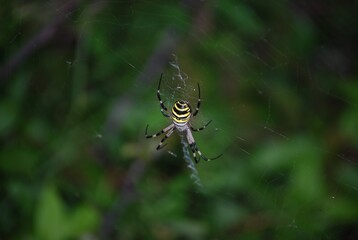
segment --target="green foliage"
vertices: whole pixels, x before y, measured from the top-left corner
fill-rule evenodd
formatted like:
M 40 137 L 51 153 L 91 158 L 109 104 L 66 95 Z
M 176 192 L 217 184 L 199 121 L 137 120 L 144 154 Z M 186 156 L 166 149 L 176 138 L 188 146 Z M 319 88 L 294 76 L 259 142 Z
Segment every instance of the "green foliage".
M 358 199 L 357 173 L 358 147 L 358 93 L 356 9 L 349 3 L 314 1 L 214 1 L 82 1 L 73 6 L 55 1 L 44 3 L 37 1 L 7 1 L 2 2 L 0 10 L 0 146 L 0 239 L 9 239 L 223 239 L 357 239 Z M 197 98 L 196 82 L 200 83 L 202 99 L 200 112 L 192 123 L 194 127 L 200 127 L 212 119 L 207 129 L 193 134 L 199 147 L 208 158 L 223 152 L 223 157 L 211 162 L 202 161 L 196 166 L 204 189 L 194 184 L 184 160 L 179 136 L 175 133 L 162 151 L 154 150 L 161 138 L 144 139 L 145 125 L 149 124 L 149 133 L 159 131 L 171 123 L 160 112 L 156 94 L 158 78 L 164 72 L 162 86 L 163 98 L 168 106 L 180 94 L 195 106 Z M 178 72 L 173 66 L 175 57 L 185 79 L 184 83 L 176 81 Z
M 35 215 L 35 235 L 40 239 L 52 239 L 56 240 L 78 238 L 91 230 L 98 225 L 99 216 L 93 208 L 86 206 L 79 206 L 73 211 L 69 212 L 66 210 L 63 202 L 53 186 L 44 186 L 42 192 L 40 195 L 37 208 Z

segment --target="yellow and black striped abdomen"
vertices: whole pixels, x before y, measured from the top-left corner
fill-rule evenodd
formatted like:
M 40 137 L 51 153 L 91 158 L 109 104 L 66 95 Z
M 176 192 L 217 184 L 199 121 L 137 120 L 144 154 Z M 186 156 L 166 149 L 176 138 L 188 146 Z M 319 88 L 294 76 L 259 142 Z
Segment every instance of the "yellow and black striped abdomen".
M 173 107 L 172 108 L 172 113 L 173 117 L 172 118 L 175 124 L 182 125 L 186 124 L 190 119 L 191 115 L 191 108 L 189 104 L 187 102 L 183 101 L 176 101 Z

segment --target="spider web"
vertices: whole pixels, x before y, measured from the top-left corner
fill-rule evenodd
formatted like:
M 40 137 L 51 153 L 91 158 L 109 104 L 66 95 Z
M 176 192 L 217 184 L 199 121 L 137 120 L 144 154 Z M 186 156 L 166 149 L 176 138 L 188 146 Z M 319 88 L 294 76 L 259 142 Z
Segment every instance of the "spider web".
M 51 189 L 40 195 L 40 204 L 34 210 L 36 222 L 32 235 L 45 230 L 39 226 L 48 201 L 56 205 L 58 199 L 73 208 L 80 207 L 89 219 L 95 211 L 99 223 L 77 238 L 96 238 L 97 233 L 104 239 L 151 239 L 187 238 L 192 239 L 226 239 L 234 235 L 243 239 L 277 238 L 352 239 L 356 238 L 358 181 L 357 96 L 357 76 L 353 54 L 356 50 L 356 44 L 351 44 L 349 37 L 354 35 L 352 15 L 345 7 L 341 13 L 335 13 L 335 4 L 329 3 L 327 9 L 319 10 L 314 4 L 282 1 L 266 3 L 227 0 L 207 2 L 200 8 L 178 4 L 151 0 L 145 1 L 107 1 L 85 2 L 76 11 L 60 12 L 52 0 L 47 2 L 46 9 L 59 15 L 76 15 L 69 28 L 76 33 L 74 48 L 60 58 L 54 58 L 62 68 L 61 75 L 51 76 L 55 94 L 48 94 L 34 103 L 40 110 L 48 103 L 57 99 L 58 109 L 69 108 L 68 112 L 53 113 L 53 119 L 61 118 L 61 124 L 49 126 L 52 137 L 39 153 L 49 158 L 36 169 L 41 187 L 52 180 L 65 193 L 56 199 Z M 154 151 L 161 138 L 144 141 L 144 129 L 148 122 L 150 132 L 156 132 L 170 124 L 170 120 L 162 117 L 156 97 L 157 85 L 161 72 L 163 76 L 161 91 L 163 100 L 168 109 L 179 99 L 188 100 L 195 109 L 198 96 L 197 82 L 201 87 L 201 107 L 199 113 L 192 121 L 195 128 L 205 125 L 210 120 L 214 120 L 207 128 L 194 136 L 200 150 L 209 157 L 224 153 L 220 159 L 195 165 L 185 139 L 179 139 L 173 134 L 164 150 Z M 42 121 L 30 119 L 27 132 L 36 132 Z M 3 118 L 1 127 L 5 130 L 11 119 Z M 33 82 L 33 86 L 41 88 L 50 84 Z M 4 103 L 0 109 L 4 113 L 11 112 Z M 199 9 L 198 16 L 188 17 L 195 9 Z M 9 45 L 22 34 L 16 33 Z M 20 93 L 12 92 L 14 99 Z M 9 189 L 17 191 L 16 184 Z M 345 44 L 353 49 L 347 51 Z
M 189 97 L 188 90 L 198 92 L 198 88 L 193 89 L 190 83 L 188 82 L 189 78 L 187 74 L 181 70 L 177 55 L 172 54 L 172 61 L 169 62 L 169 73 L 173 73 L 171 75 L 170 92 L 172 93 L 168 99 L 168 102 L 171 104 L 168 106 L 173 106 L 174 103 L 179 100 L 183 100 L 187 101 L 187 99 L 193 99 Z M 188 145 L 185 134 L 180 134 L 181 143 L 183 148 L 183 157 L 187 165 L 191 172 L 190 178 L 191 178 L 199 191 L 203 191 L 203 186 L 191 155 L 191 151 Z M 190 102 L 192 109 L 195 109 L 197 103 Z M 176 153 L 174 156 L 170 150 L 168 153 L 173 155 L 173 156 L 177 157 Z
M 322 219 L 329 214 L 338 214 L 329 211 L 335 206 L 342 206 L 343 201 L 352 207 L 352 201 L 341 196 L 339 192 L 341 187 L 330 188 L 324 187 L 326 178 L 331 178 L 335 174 L 339 174 L 336 184 L 350 188 L 356 196 L 358 188 L 351 173 L 357 170 L 357 157 L 354 153 L 358 148 L 356 142 L 351 145 L 352 150 L 333 150 L 324 146 L 325 138 L 330 135 L 319 127 L 324 120 L 323 115 L 311 119 L 316 122 L 310 130 L 300 125 L 300 119 L 313 115 L 321 107 L 312 103 L 316 98 L 329 100 L 321 102 L 323 108 L 329 108 L 325 103 L 334 102 L 347 109 L 357 110 L 356 100 L 350 99 L 334 88 L 336 79 L 343 79 L 342 74 L 335 63 L 330 62 L 329 47 L 323 46 L 320 63 L 328 69 L 333 69 L 333 77 L 329 84 L 321 80 L 316 67 L 297 59 L 292 54 L 289 46 L 280 45 L 281 40 L 276 38 L 280 34 L 274 23 L 263 24 L 259 17 L 259 10 L 243 2 L 235 4 L 230 0 L 211 9 L 223 18 L 228 16 L 230 7 L 234 7 L 252 21 L 260 21 L 263 29 L 242 30 L 240 35 L 233 33 L 240 27 L 246 27 L 237 19 L 230 19 L 238 24 L 231 33 L 224 20 L 216 19 L 216 26 L 206 26 L 211 20 L 211 15 L 205 11 L 198 21 L 203 21 L 190 30 L 188 36 L 194 46 L 180 46 L 187 49 L 182 52 L 178 48 L 170 52 L 170 59 L 163 68 L 162 95 L 168 109 L 179 99 L 187 100 L 195 107 L 197 99 L 197 81 L 202 85 L 202 105 L 197 118 L 193 119 L 194 126 L 198 128 L 214 117 L 213 122 L 204 132 L 194 135 L 199 147 L 207 157 L 223 152 L 224 156 L 215 162 L 194 164 L 185 140 L 178 141 L 173 136 L 165 150 L 158 154 L 165 154 L 167 160 L 181 163 L 183 157 L 191 173 L 191 180 L 200 189 L 205 189 L 207 198 L 216 200 L 206 202 L 215 206 L 210 214 L 214 215 L 221 228 L 226 229 L 236 222 L 243 230 L 242 235 L 260 234 L 261 229 L 272 229 L 284 235 L 314 236 L 327 239 L 337 233 L 325 232 L 317 222 L 307 221 L 308 209 L 313 208 L 317 211 L 314 219 Z M 146 121 L 150 122 L 151 128 L 157 130 L 170 123 L 158 122 L 156 115 L 160 115 L 155 97 L 156 84 L 161 72 L 157 73 L 146 91 L 151 102 L 149 111 L 139 107 L 140 103 L 131 108 L 145 112 Z M 121 51 L 115 51 L 118 46 L 109 46 L 122 64 L 122 68 L 130 69 L 133 76 L 141 72 L 142 61 L 130 56 L 136 54 L 124 45 L 120 45 Z M 322 172 L 322 159 L 332 159 L 340 165 L 337 173 Z M 97 16 L 95 21 L 104 26 L 114 25 L 113 31 L 122 26 L 117 19 L 120 15 L 113 13 L 113 20 L 104 21 Z M 162 27 L 162 23 L 142 24 L 132 31 L 140 32 Z M 205 49 L 210 48 L 208 55 L 202 58 L 198 57 L 195 47 Z M 133 84 L 132 94 L 148 80 L 144 77 Z M 308 25 L 305 19 L 298 19 L 291 27 L 305 29 L 302 25 Z M 303 38 L 314 37 L 308 26 L 301 34 Z M 206 65 L 205 61 L 217 61 L 215 71 Z M 141 12 L 143 18 L 151 18 L 155 14 L 150 12 Z M 295 69 L 294 74 L 288 77 L 286 69 Z M 200 212 L 202 219 L 211 215 Z M 328 207 L 314 207 L 324 202 Z M 220 28 L 227 30 L 224 34 L 220 34 Z M 276 3 L 277 7 L 283 7 L 284 3 Z M 345 171 L 351 179 L 344 179 Z M 91 24 L 93 20 L 86 20 L 86 25 Z M 330 111 L 323 113 L 332 118 Z M 136 114 L 128 108 L 129 115 Z M 277 215 L 280 223 L 274 223 Z M 183 170 L 186 179 L 189 173 Z M 158 139 L 152 146 L 153 152 Z M 184 24 L 190 24 L 188 20 L 184 20 Z M 255 38 L 246 37 L 252 34 Z M 218 35 L 210 33 L 214 30 Z M 194 208 L 199 206 L 193 202 Z M 134 10 L 137 4 L 132 4 Z M 310 200 L 316 204 L 310 205 Z

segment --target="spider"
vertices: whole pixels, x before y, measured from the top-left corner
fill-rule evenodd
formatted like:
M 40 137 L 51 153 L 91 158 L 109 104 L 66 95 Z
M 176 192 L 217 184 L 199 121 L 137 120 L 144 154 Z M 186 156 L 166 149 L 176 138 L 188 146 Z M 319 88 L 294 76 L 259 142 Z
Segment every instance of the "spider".
M 156 149 L 158 150 L 164 147 L 167 144 L 163 144 L 167 138 L 168 139 L 171 136 L 175 129 L 185 134 L 196 163 L 199 163 L 201 157 L 206 161 L 214 160 L 222 156 L 221 154 L 213 158 L 208 158 L 203 155 L 197 146 L 193 136 L 192 131 L 200 131 L 205 129 L 212 121 L 212 119 L 202 127 L 198 128 L 193 128 L 189 121 L 192 119 L 190 118 L 197 115 L 199 111 L 201 101 L 200 96 L 200 87 L 198 82 L 198 91 L 199 95 L 197 105 L 194 113 L 192 113 L 192 109 L 188 101 L 179 100 L 175 102 L 172 108 L 170 113 L 168 113 L 168 109 L 164 104 L 161 98 L 160 89 L 162 78 L 162 73 L 158 85 L 157 93 L 158 101 L 159 99 L 161 113 L 166 117 L 169 118 L 173 121 L 170 125 L 163 129 L 159 132 L 153 135 L 147 135 L 148 125 L 146 127 L 145 134 L 146 138 L 153 138 L 165 133 L 164 138 L 160 142 Z

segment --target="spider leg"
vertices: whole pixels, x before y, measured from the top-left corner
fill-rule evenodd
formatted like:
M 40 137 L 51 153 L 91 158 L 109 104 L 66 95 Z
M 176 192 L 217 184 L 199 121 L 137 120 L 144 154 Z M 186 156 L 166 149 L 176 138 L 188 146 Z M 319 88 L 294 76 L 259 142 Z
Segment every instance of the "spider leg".
M 164 112 L 168 110 L 161 98 L 160 90 L 161 82 L 163 74 L 161 74 L 161 75 L 158 86 L 157 93 L 157 97 L 159 101 L 161 109 L 162 114 L 166 117 L 171 117 L 166 113 Z
M 200 86 L 198 82 L 198 89 L 199 95 L 196 109 L 193 115 L 194 116 L 196 116 L 198 114 L 200 107 L 201 102 L 200 91 Z
M 193 144 L 189 144 L 190 147 L 195 160 L 195 163 L 199 163 L 200 159 L 201 158 L 197 156 L 195 148 L 195 143 L 191 143 Z
M 201 160 L 199 159 L 202 158 L 206 161 L 210 161 L 218 158 L 222 156 L 224 154 L 221 154 L 213 158 L 208 158 L 204 155 L 202 154 L 197 145 L 190 130 L 191 129 L 187 129 L 186 136 L 187 136 L 187 140 L 192 152 L 196 163 L 197 163 Z M 199 156 L 196 155 L 198 154 Z
M 191 125 L 190 128 L 192 131 L 200 131 L 205 129 L 212 121 L 211 119 L 210 121 L 203 126 L 204 127 L 197 128 L 197 129 L 192 127 Z
M 198 148 L 195 142 L 194 145 L 196 151 L 200 156 L 202 158 L 206 161 L 209 161 L 214 160 L 222 156 L 224 154 L 221 154 L 213 158 L 208 158 L 202 154 L 200 150 Z
M 167 110 L 166 110 L 161 107 L 160 106 L 160 110 L 163 115 L 163 116 L 167 117 L 171 117 L 170 116 L 167 112 Z M 165 102 L 164 100 L 163 104 L 163 106 Z
M 155 134 L 151 135 L 148 135 L 147 132 L 149 125 L 146 126 L 145 135 L 146 138 L 153 138 L 158 136 L 162 134 L 163 133 L 165 133 L 172 129 L 174 126 L 174 124 L 172 124 L 167 127 L 163 129 L 159 132 Z
M 163 144 L 165 140 L 169 138 L 174 131 L 175 127 L 172 128 L 168 131 L 164 137 L 160 142 L 156 149 L 159 150 L 167 145 L 168 144 Z

